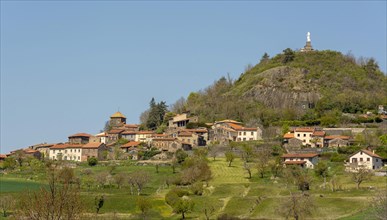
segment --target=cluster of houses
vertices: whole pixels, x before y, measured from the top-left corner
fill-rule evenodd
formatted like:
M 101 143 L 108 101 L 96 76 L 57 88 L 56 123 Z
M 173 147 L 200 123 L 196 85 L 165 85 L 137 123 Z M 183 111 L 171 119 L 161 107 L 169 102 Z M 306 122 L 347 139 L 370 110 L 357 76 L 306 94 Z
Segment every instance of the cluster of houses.
M 175 152 L 179 149 L 187 150 L 191 150 L 197 147 L 206 146 L 208 141 L 216 141 L 220 143 L 231 141 L 249 141 L 262 139 L 262 131 L 259 127 L 253 128 L 244 127 L 241 122 L 230 120 L 218 121 L 207 125 L 212 128 L 205 127 L 187 128 L 188 123 L 198 123 L 198 116 L 189 116 L 189 113 L 185 113 L 176 115 L 169 120 L 168 127 L 163 134 L 159 134 L 152 131 L 140 130 L 140 126 L 136 124 L 127 124 L 125 116 L 121 112 L 117 112 L 110 116 L 109 126 L 110 130 L 94 135 L 83 133 L 78 133 L 69 136 L 67 143 L 47 144 L 45 143 L 32 146 L 26 149 L 22 149 L 23 152 L 34 152 L 34 156 L 39 158 L 44 157 L 53 160 L 87 161 L 88 158 L 94 157 L 100 160 L 106 159 L 108 155 L 113 153 L 113 148 L 119 140 L 126 139 L 127 143 L 118 146 L 123 152 L 128 154 L 131 159 L 138 159 L 138 152 L 145 149 L 154 148 L 162 152 Z M 12 151 L 9 155 L 14 154 Z M 6 158 L 6 155 L 1 156 Z
M 244 127 L 241 122 L 230 120 L 217 121 L 213 123 L 206 123 L 207 127 L 186 128 L 189 123 L 198 123 L 198 116 L 189 116 L 189 113 L 185 113 L 176 115 L 169 120 L 168 127 L 164 133 L 160 134 L 150 131 L 140 130 L 140 126 L 136 124 L 127 124 L 125 116 L 121 112 L 117 112 L 110 116 L 109 126 L 110 130 L 94 135 L 83 133 L 72 134 L 68 137 L 68 141 L 64 143 L 48 144 L 38 144 L 21 150 L 25 154 L 40 158 L 44 157 L 53 160 L 65 160 L 81 162 L 86 161 L 91 157 L 103 160 L 113 153 L 113 148 L 117 147 L 131 159 L 137 160 L 139 152 L 152 148 L 162 152 L 168 152 L 175 153 L 178 149 L 189 150 L 202 146 L 206 146 L 208 142 L 226 143 L 232 141 L 237 142 L 262 140 L 262 130 L 258 127 Z M 353 143 L 353 138 L 349 135 L 342 134 L 354 134 L 362 132 L 365 129 L 359 128 L 338 129 L 332 128 L 321 128 L 297 127 L 283 135 L 283 144 L 288 153 L 281 156 L 284 166 L 289 165 L 298 165 L 305 168 L 313 168 L 318 162 L 319 153 L 313 152 L 302 152 L 303 148 L 313 149 L 349 146 Z M 366 150 L 361 150 L 351 156 L 345 165 L 347 170 L 356 170 L 359 166 L 374 170 L 379 169 L 384 165 L 381 157 L 373 152 Z M 116 142 L 125 139 L 125 143 L 117 145 Z M 3 160 L 8 155 L 0 155 L 0 160 Z M 13 151 L 8 156 L 14 154 L 17 151 Z

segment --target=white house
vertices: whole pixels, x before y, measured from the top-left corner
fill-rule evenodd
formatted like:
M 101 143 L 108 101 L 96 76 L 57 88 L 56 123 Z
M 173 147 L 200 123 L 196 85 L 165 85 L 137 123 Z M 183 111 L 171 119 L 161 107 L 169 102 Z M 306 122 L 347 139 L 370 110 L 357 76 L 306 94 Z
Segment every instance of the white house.
M 280 157 L 283 159 L 283 164 L 286 165 L 299 165 L 302 167 L 309 168 L 313 169 L 316 164 L 317 164 L 318 160 L 318 154 L 312 153 L 299 153 L 295 154 L 286 154 Z
M 98 139 L 99 137 L 99 142 L 105 144 L 108 142 L 108 136 L 106 132 L 101 132 L 103 133 L 100 133 L 96 135 L 95 135 Z
M 358 169 L 359 167 L 363 167 L 367 169 L 371 169 L 373 170 L 380 169 L 383 165 L 382 158 L 378 155 L 368 150 L 363 149 L 356 153 L 351 156 L 350 155 L 349 161 L 346 165 L 346 170 L 349 171 L 354 171 Z
M 51 147 L 50 146 L 49 154 L 49 158 L 53 160 L 66 160 L 81 161 L 82 159 L 82 145 L 78 144 L 69 144 L 65 143 L 67 144 L 57 144 Z
M 232 120 L 225 120 L 221 121 L 217 121 L 213 124 L 212 129 L 212 134 L 210 139 L 213 141 L 218 141 L 222 142 L 229 141 L 245 141 L 262 140 L 262 131 L 259 127 L 253 128 L 251 128 L 243 127 L 241 122 L 239 122 Z

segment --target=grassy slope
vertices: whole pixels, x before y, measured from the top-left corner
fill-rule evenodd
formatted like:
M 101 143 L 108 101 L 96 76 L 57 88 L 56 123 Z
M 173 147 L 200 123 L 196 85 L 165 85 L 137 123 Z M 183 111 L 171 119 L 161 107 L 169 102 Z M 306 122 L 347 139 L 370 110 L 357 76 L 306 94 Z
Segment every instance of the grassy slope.
M 237 159 L 229 168 L 224 158 L 219 158 L 215 161 L 209 161 L 214 177 L 206 189 L 203 196 L 190 196 L 195 202 L 194 212 L 187 214 L 188 217 L 195 219 L 204 219 L 203 208 L 211 205 L 216 209 L 212 218 L 224 213 L 242 218 L 265 219 L 281 219 L 278 210 L 279 205 L 288 195 L 290 190 L 294 190 L 292 186 L 286 189 L 286 184 L 280 180 L 276 181 L 266 178 L 262 179 L 258 177 L 255 170 L 251 180 L 247 179 L 247 174 L 243 169 L 243 162 Z M 357 190 L 348 176 L 340 175 L 343 190 L 335 193 L 321 189 L 322 180 L 318 178 L 314 179 L 310 193 L 313 197 L 317 208 L 312 219 L 361 219 L 365 216 L 369 216 L 368 209 L 373 192 L 365 189 Z M 138 212 L 135 206 L 136 196 L 130 195 L 130 190 L 126 188 L 122 189 L 108 188 L 100 189 L 95 188 L 81 192 L 91 214 L 93 209 L 94 197 L 99 194 L 105 195 L 105 204 L 101 210 L 100 219 L 110 218 L 114 215 L 123 219 L 136 219 Z M 118 166 L 115 172 L 130 172 L 140 169 L 147 170 L 152 177 L 152 181 L 146 187 L 143 195 L 151 198 L 153 202 L 153 210 L 149 217 L 156 219 L 179 219 L 180 215 L 173 214 L 172 210 L 164 201 L 164 196 L 168 190 L 164 184 L 165 178 L 173 176 L 171 167 L 160 167 L 158 174 L 153 166 Z M 2 187 L 2 194 L 13 193 L 28 186 L 35 190 L 39 184 L 30 181 L 10 179 L 4 176 L 0 179 Z M 386 189 L 386 177 L 374 177 L 372 181 L 363 183 L 362 187 L 372 186 L 378 189 Z M 94 173 L 106 171 L 108 167 L 99 166 L 91 168 Z M 78 171 L 85 168 L 79 166 Z M 90 214 L 91 220 L 96 218 Z M 340 170 L 339 165 L 333 165 Z

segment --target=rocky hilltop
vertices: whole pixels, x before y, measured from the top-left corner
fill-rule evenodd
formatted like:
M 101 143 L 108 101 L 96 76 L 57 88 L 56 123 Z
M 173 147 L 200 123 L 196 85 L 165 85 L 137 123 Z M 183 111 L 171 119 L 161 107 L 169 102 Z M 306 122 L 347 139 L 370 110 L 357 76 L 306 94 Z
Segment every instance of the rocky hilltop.
M 266 120 L 301 120 L 321 117 L 332 111 L 350 113 L 362 113 L 369 110 L 376 111 L 379 105 L 387 105 L 387 77 L 379 68 L 377 62 L 372 58 L 356 58 L 352 55 L 345 55 L 339 52 L 327 50 L 321 51 L 298 52 L 287 49 L 272 58 L 265 57 L 256 65 L 245 72 L 235 81 L 221 79 L 202 91 L 191 93 L 187 100 L 186 109 L 209 121 L 227 118 L 232 118 L 247 122 L 253 119 L 259 118 L 261 122 Z

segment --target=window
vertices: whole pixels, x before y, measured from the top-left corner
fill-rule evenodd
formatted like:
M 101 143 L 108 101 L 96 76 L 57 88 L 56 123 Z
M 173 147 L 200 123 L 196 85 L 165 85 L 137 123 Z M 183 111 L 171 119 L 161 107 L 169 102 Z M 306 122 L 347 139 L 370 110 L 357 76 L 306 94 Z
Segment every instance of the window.
M 78 156 L 78 160 L 80 160 L 80 156 Z
M 239 135 L 242 135 L 242 132 L 239 132 Z
M 246 135 L 246 133 L 245 131 L 243 135 Z
M 300 134 L 297 134 L 297 137 L 300 137 Z
M 360 158 L 360 162 L 364 161 L 363 160 L 363 158 Z
M 309 134 L 309 137 L 313 136 L 311 135 L 313 134 Z
M 367 161 L 370 161 L 370 158 L 367 158 Z
M 254 132 L 251 132 L 251 135 L 254 135 Z
M 364 154 L 362 153 L 364 152 L 360 152 L 360 155 Z
M 352 158 L 352 163 L 357 163 L 357 158 Z
M 306 134 L 305 134 L 302 136 L 306 137 Z
M 380 160 L 376 159 L 376 163 L 377 162 Z
M 243 138 L 243 141 L 246 141 L 246 138 Z

